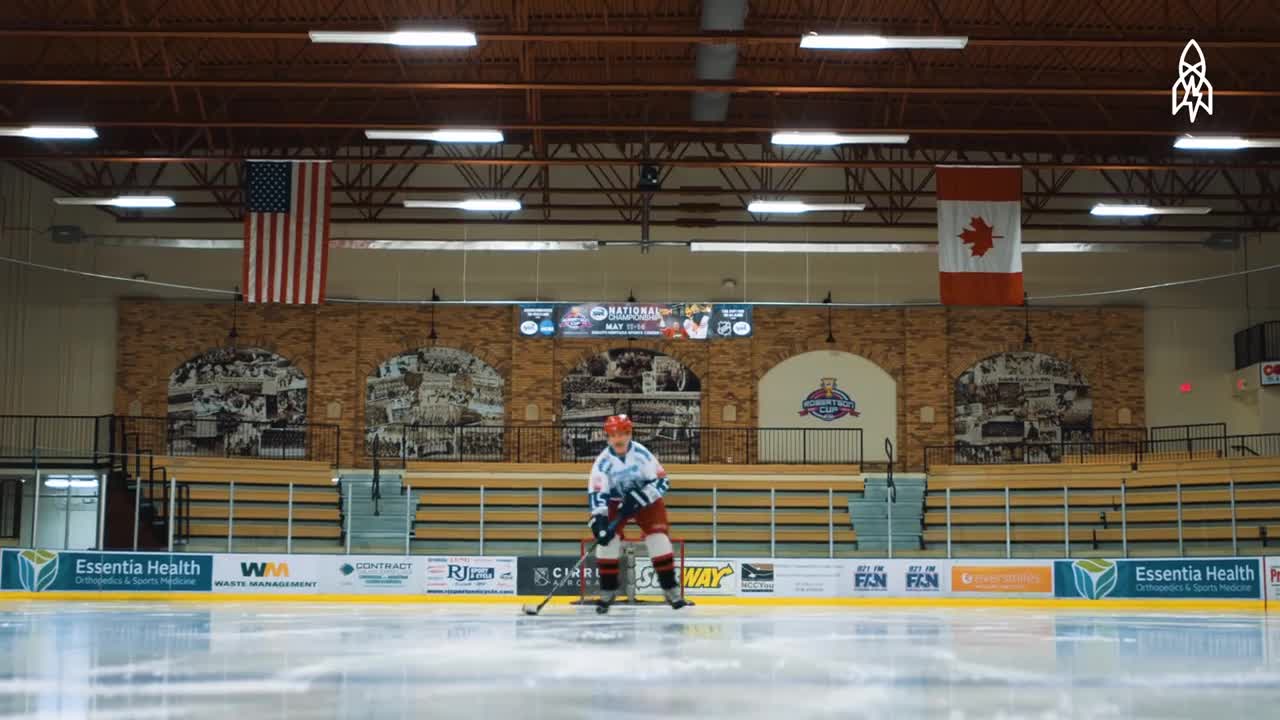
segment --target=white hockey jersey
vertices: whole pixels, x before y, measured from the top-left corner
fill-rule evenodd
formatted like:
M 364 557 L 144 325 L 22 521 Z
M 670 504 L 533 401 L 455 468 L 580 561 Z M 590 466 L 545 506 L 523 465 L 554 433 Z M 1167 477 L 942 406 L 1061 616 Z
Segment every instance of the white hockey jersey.
M 625 455 L 619 456 L 608 446 L 599 454 L 593 464 L 590 475 L 588 491 L 589 505 L 592 514 L 607 514 L 609 500 L 620 501 L 625 493 L 638 489 L 642 490 L 652 503 L 664 496 L 669 486 L 664 467 L 655 456 L 642 444 L 632 441 Z

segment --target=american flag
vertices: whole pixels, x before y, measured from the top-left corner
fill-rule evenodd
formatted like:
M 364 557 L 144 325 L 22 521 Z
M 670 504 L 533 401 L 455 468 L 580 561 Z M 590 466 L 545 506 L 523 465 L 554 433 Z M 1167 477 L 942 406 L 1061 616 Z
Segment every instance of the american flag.
M 262 303 L 313 304 L 323 302 L 326 282 L 331 194 L 331 171 L 329 162 L 248 162 L 246 170 L 246 208 L 244 224 L 244 285 L 246 302 Z

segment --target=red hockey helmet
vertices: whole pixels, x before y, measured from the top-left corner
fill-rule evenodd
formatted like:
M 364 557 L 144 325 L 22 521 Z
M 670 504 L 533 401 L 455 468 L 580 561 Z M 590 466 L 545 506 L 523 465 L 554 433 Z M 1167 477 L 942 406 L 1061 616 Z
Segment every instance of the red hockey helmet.
M 610 434 L 633 431 L 633 424 L 630 418 L 624 414 L 609 416 L 604 423 L 604 429 L 607 434 Z

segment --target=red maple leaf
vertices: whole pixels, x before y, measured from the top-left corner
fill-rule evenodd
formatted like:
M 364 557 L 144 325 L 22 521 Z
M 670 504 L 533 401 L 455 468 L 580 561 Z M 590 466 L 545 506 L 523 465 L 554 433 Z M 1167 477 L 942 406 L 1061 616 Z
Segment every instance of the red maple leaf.
M 982 217 L 972 217 L 970 222 L 971 228 L 965 228 L 959 235 L 963 242 L 970 245 L 971 253 L 973 257 L 983 257 L 989 249 L 993 249 L 993 238 L 1004 238 L 1000 235 L 993 235 L 993 227 L 987 223 Z

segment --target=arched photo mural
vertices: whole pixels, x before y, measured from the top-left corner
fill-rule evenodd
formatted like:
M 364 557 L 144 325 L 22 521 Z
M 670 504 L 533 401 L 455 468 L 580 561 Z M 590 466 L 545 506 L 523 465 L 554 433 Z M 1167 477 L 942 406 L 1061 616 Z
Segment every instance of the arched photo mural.
M 603 448 L 604 440 L 601 424 L 608 415 L 623 413 L 630 415 L 636 426 L 636 439 L 669 461 L 698 461 L 700 438 L 695 430 L 701 423 L 701 386 L 699 377 L 675 357 L 647 349 L 611 349 L 588 358 L 562 378 L 562 424 L 581 427 L 564 432 L 562 460 L 590 459 Z
M 760 379 L 758 388 L 759 408 L 758 458 L 760 462 L 795 463 L 846 463 L 860 460 L 879 461 L 885 460 L 884 441 L 887 437 L 897 443 L 897 383 L 891 375 L 869 359 L 846 352 L 819 350 L 790 357 L 772 368 Z M 796 428 L 792 430 L 768 430 L 764 428 Z M 860 427 L 862 436 L 850 431 Z
M 403 451 L 409 459 L 449 458 L 501 459 L 503 450 L 503 424 L 505 420 L 504 379 L 492 366 L 466 351 L 453 348 L 420 348 L 397 355 L 378 365 L 366 380 L 365 411 L 366 453 L 386 457 L 399 457 L 403 441 Z
M 1093 409 L 1088 380 L 1067 361 L 1050 355 L 1032 352 L 1008 352 L 987 357 L 960 374 L 955 383 L 954 439 L 957 446 L 969 446 L 974 460 L 1017 459 L 1026 443 L 1031 459 L 1060 460 L 1061 444 L 1090 440 L 1093 432 Z
M 308 381 L 303 372 L 286 358 L 261 348 L 215 348 L 183 362 L 171 372 L 168 385 L 167 427 L 167 452 L 176 455 L 206 454 L 248 456 L 306 457 L 306 431 L 300 425 L 307 422 Z

